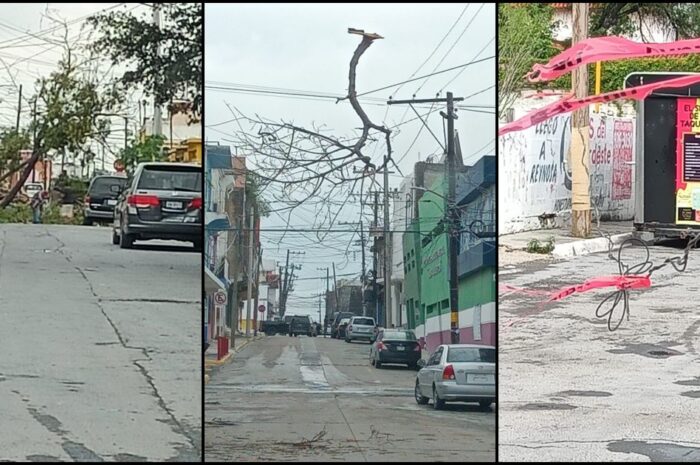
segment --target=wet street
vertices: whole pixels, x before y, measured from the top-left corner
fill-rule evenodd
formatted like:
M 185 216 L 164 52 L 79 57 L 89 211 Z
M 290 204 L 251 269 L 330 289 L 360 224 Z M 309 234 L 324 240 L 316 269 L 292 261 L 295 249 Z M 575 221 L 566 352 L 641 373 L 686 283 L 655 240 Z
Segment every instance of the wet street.
M 201 371 L 200 334 L 201 254 L 193 253 L 189 244 L 172 242 L 139 242 L 133 250 L 123 250 L 111 243 L 110 228 L 101 227 L 2 224 L 0 228 L 0 446 L 0 460 L 17 461 L 198 461 L 201 457 Z
M 538 307 L 543 298 L 501 292 L 499 303 L 499 461 L 538 461 L 545 450 L 548 461 L 700 461 L 700 438 L 695 427 L 700 421 L 700 308 L 695 297 L 699 292 L 700 251 L 691 252 L 686 273 L 678 273 L 669 266 L 652 274 L 652 288 L 631 291 L 629 322 L 625 318 L 617 332 L 608 332 L 607 321 L 595 317 L 597 304 L 614 291 L 610 288 L 575 294 L 560 302 Z M 539 289 L 554 290 L 598 276 L 615 274 L 619 268 L 604 253 L 561 261 L 543 261 L 507 266 L 500 269 L 500 284 Z M 681 249 L 656 246 L 650 249 L 650 259 L 655 265 L 681 253 Z M 627 265 L 634 265 L 643 258 L 641 248 L 628 253 Z
M 495 411 L 480 411 L 478 404 L 448 403 L 444 411 L 434 411 L 431 405 L 419 406 L 412 395 L 416 372 L 399 365 L 374 368 L 369 363 L 369 345 L 364 342 L 347 343 L 336 339 L 302 336 L 294 338 L 278 335 L 263 338 L 249 344 L 228 364 L 215 371 L 205 390 L 205 461 L 436 461 L 495 461 Z

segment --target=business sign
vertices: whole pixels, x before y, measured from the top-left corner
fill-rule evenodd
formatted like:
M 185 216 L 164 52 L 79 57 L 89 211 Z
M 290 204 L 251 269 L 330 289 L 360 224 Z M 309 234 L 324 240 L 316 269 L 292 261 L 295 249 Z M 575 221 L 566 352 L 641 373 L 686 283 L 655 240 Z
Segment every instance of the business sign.
M 700 225 L 700 99 L 690 98 L 679 98 L 677 103 L 676 170 L 676 224 L 691 225 Z

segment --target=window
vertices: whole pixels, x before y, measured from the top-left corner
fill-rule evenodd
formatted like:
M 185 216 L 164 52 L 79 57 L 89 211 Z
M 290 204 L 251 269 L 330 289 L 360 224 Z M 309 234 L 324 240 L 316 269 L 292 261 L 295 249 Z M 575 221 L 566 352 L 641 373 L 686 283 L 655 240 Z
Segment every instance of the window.
M 140 177 L 138 187 L 140 189 L 165 190 L 172 190 L 192 192 L 201 192 L 202 188 L 202 174 L 201 170 L 193 166 L 192 168 L 188 167 L 174 166 L 169 167 L 163 166 L 148 166 L 143 169 Z
M 450 307 L 449 300 L 450 299 L 444 299 L 441 303 L 441 307 L 442 309 L 446 309 Z
M 371 318 L 362 317 L 360 318 L 353 318 L 351 324 L 356 325 L 365 325 L 374 326 L 375 324 L 373 319 Z
M 471 362 L 494 363 L 496 362 L 496 351 L 492 348 L 459 347 L 454 347 L 448 350 L 447 362 Z

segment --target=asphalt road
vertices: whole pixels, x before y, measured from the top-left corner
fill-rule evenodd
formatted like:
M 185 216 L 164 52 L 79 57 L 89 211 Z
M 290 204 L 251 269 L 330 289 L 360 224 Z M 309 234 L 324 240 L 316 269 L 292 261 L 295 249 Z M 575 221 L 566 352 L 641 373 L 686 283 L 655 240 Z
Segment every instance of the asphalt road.
M 361 342 L 348 343 L 330 338 L 301 336 L 294 338 L 278 335 L 251 342 L 235 356 L 234 360 L 213 373 L 211 382 L 205 387 L 205 461 L 450 461 L 495 461 L 495 412 L 482 412 L 476 404 L 448 403 L 445 411 L 433 411 L 431 405 L 418 406 L 412 395 L 416 372 L 401 366 L 386 366 L 379 370 L 369 365 L 369 344 Z
M 608 330 L 607 321 L 596 318 L 596 307 L 613 289 L 607 289 L 572 295 L 559 303 L 540 306 L 542 298 L 513 293 L 499 296 L 499 461 L 700 461 L 700 304 L 700 251 L 691 251 L 686 273 L 678 273 L 669 266 L 652 274 L 652 288 L 630 291 L 630 316 L 615 333 Z M 614 275 L 618 265 L 602 253 L 564 261 L 527 263 L 499 269 L 499 283 L 520 287 L 553 290 L 603 275 Z M 650 260 L 655 264 L 680 253 L 679 248 L 651 247 Z M 633 265 L 642 259 L 642 249 L 636 249 L 625 254 L 627 265 Z
M 185 243 L 143 243 L 133 250 L 122 250 L 111 244 L 110 228 L 42 225 L 2 225 L 0 232 L 0 461 L 112 461 L 155 460 L 196 461 L 201 459 L 201 255 Z

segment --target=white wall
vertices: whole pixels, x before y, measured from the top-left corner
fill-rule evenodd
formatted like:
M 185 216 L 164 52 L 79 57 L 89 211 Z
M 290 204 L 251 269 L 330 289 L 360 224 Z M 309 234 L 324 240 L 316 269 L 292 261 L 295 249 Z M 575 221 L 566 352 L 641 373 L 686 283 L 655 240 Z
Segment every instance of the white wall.
M 637 42 L 670 42 L 676 40 L 673 30 L 665 27 L 662 23 L 650 17 L 644 17 L 642 22 L 641 35 L 638 27 L 633 34 L 623 36 Z M 554 39 L 558 41 L 564 41 L 572 38 L 572 9 L 571 7 L 564 9 L 556 9 L 552 19 L 557 22 L 557 26 L 553 32 Z M 638 16 L 635 16 L 634 23 L 639 24 Z
M 512 132 L 499 138 L 499 204 L 498 218 L 500 235 L 552 226 L 541 221 L 538 217 L 543 214 L 556 214 L 554 224 L 563 225 L 570 219 L 571 201 L 570 154 L 570 114 L 556 116 L 545 122 L 522 131 Z M 617 220 L 631 220 L 634 214 L 634 165 L 627 163 L 633 161 L 634 123 L 633 118 L 612 116 L 604 114 L 592 114 L 589 136 L 591 160 L 591 202 L 598 210 L 602 219 Z M 516 119 L 524 110 L 520 107 L 516 113 Z

